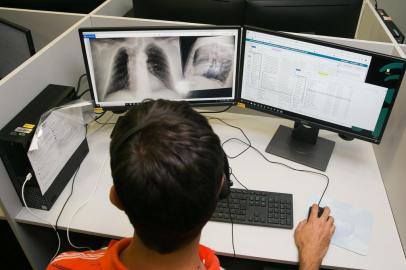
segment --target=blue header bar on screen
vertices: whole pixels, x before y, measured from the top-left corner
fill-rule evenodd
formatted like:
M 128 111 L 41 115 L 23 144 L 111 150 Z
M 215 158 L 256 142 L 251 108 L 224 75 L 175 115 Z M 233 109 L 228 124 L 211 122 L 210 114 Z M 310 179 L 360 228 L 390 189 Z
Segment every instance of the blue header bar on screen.
M 277 48 L 279 48 L 296 52 L 310 55 L 324 58 L 350 64 L 359 66 L 364 67 L 368 67 L 368 65 L 366 64 L 356 62 L 347 60 L 340 58 L 326 55 L 317 53 L 315 52 L 307 51 L 290 47 L 285 46 L 263 41 L 247 38 L 246 37 L 246 41 L 269 46 Z
M 96 35 L 94 34 L 83 34 L 83 37 L 86 38 L 91 39 L 95 39 L 96 37 Z

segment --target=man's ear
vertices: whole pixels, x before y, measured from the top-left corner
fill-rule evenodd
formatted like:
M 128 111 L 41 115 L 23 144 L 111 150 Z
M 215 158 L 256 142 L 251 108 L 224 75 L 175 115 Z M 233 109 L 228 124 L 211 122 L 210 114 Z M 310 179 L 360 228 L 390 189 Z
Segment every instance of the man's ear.
M 114 206 L 115 205 L 118 209 L 123 210 L 124 210 L 124 208 L 120 199 L 118 195 L 114 185 L 113 184 L 110 190 L 110 200 Z

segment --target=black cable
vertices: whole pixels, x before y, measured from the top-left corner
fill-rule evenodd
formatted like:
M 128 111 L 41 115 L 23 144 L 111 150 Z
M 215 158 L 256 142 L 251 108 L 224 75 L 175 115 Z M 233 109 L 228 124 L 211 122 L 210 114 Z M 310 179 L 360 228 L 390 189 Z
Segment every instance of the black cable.
M 329 183 L 329 177 L 326 175 L 322 173 L 317 172 L 303 169 L 299 169 L 295 168 L 283 163 L 269 160 L 264 154 L 255 147 L 251 145 L 250 148 L 254 149 L 257 153 L 261 155 L 266 161 L 272 164 L 280 165 L 295 171 L 309 173 L 318 175 L 323 176 L 326 178 L 327 182 L 326 186 L 318 203 L 318 206 L 320 206 L 321 201 L 328 187 Z M 246 145 L 248 145 L 247 143 L 237 138 L 232 138 L 228 140 L 230 141 L 232 140 L 236 140 Z
M 108 124 L 113 125 L 117 123 L 113 122 L 107 122 L 103 123 L 98 121 L 99 119 L 105 115 L 106 111 L 103 111 L 102 113 L 95 118 L 94 119 L 95 122 L 104 126 L 104 125 Z
M 201 114 L 210 113 L 220 113 L 228 111 L 229 109 L 233 107 L 233 105 L 230 105 L 225 108 L 225 109 L 217 111 L 204 111 L 200 112 Z
M 226 141 L 222 143 L 222 147 L 224 144 L 233 140 L 236 140 L 246 145 L 248 147 L 242 151 L 238 154 L 233 157 L 228 157 L 231 158 L 235 158 L 241 155 L 249 149 L 251 148 L 253 149 L 265 159 L 269 163 L 283 166 L 287 168 L 295 171 L 309 173 L 325 177 L 327 181 L 327 183 L 318 203 L 319 207 L 322 200 L 329 185 L 330 180 L 328 176 L 325 174 L 313 171 L 302 169 L 297 169 L 293 167 L 283 163 L 269 160 L 264 154 L 255 147 L 252 144 L 248 137 L 242 129 L 238 127 L 232 125 L 219 118 L 210 118 L 212 119 L 216 119 L 229 126 L 237 129 L 241 132 L 246 139 L 247 139 L 248 143 L 243 141 L 243 140 L 236 138 L 230 138 L 226 140 Z
M 95 119 L 94 121 L 99 124 L 104 125 L 114 125 L 117 123 L 111 122 L 104 122 L 106 123 L 99 122 L 99 121 Z
M 313 171 L 302 169 L 298 169 L 283 163 L 269 160 L 262 152 L 255 147 L 251 145 L 250 148 L 254 149 L 257 153 L 261 155 L 266 161 L 272 164 L 280 165 L 292 170 L 300 172 L 309 173 L 317 175 L 322 176 L 327 180 L 327 183 L 325 188 L 322 194 L 318 203 L 318 206 L 320 206 L 320 204 L 329 185 L 330 180 L 328 176 L 325 174 Z M 248 145 L 247 143 L 237 138 L 232 138 L 230 139 L 236 140 L 246 145 Z
M 229 214 L 230 219 L 231 223 L 231 231 L 232 241 L 233 255 L 234 259 L 236 257 L 234 241 L 234 224 L 233 220 L 231 216 L 231 209 L 229 203 L 229 198 L 227 198 L 227 203 Z
M 104 111 L 101 113 L 94 119 L 95 121 L 101 118 L 106 112 L 107 111 Z
M 81 80 L 86 76 L 87 76 L 86 74 L 82 74 L 79 78 L 77 83 L 76 90 L 76 95 L 78 98 L 80 88 Z
M 90 92 L 90 89 L 87 89 L 84 91 L 79 95 L 77 95 L 77 99 L 80 99 L 85 93 Z
M 247 190 L 250 190 L 248 188 L 239 181 L 235 175 L 236 174 L 231 173 L 230 175 L 232 175 L 237 182 L 243 187 Z
M 246 148 L 238 154 L 234 156 L 230 156 L 226 154 L 228 158 L 233 159 L 238 157 L 248 150 L 251 146 L 252 145 L 250 140 L 243 130 L 240 127 L 234 126 L 230 124 L 219 118 L 215 117 L 209 117 L 208 120 L 213 120 L 211 119 L 217 120 L 225 124 L 226 125 L 239 130 L 243 135 L 244 136 L 248 143 L 247 146 L 248 144 L 247 148 Z M 226 140 L 222 143 L 222 147 L 225 147 L 223 146 L 233 138 L 231 138 Z

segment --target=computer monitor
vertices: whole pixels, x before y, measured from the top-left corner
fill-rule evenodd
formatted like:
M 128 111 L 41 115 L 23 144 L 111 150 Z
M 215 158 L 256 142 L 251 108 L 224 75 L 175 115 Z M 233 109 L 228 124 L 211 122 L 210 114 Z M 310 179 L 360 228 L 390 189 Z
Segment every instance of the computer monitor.
M 152 19 L 189 22 L 222 25 L 243 25 L 244 19 L 244 12 L 245 0 L 133 0 L 134 12 L 134 17 Z
M 30 30 L 26 28 L 1 18 L 0 19 L 0 80 L 22 63 L 32 56 L 35 52 L 32 38 Z
M 249 27 L 243 30 L 241 85 L 240 101 L 248 107 L 295 121 L 294 129 L 280 126 L 267 148 L 267 152 L 295 161 L 320 170 L 326 170 L 335 143 L 317 136 L 319 129 L 326 129 L 337 133 L 346 139 L 356 138 L 378 144 L 381 140 L 405 72 L 406 60 L 394 57 L 325 42 L 318 41 L 298 36 Z
M 88 77 L 95 106 L 111 110 L 121 110 L 135 105 L 146 99 L 159 99 L 184 100 L 196 105 L 222 105 L 234 103 L 236 98 L 237 67 L 239 59 L 240 33 L 241 29 L 237 27 L 207 27 L 114 28 L 88 28 L 79 30 Z
M 358 22 L 363 1 L 361 0 L 246 0 L 245 24 L 272 30 L 300 33 L 305 33 L 350 38 L 354 38 Z

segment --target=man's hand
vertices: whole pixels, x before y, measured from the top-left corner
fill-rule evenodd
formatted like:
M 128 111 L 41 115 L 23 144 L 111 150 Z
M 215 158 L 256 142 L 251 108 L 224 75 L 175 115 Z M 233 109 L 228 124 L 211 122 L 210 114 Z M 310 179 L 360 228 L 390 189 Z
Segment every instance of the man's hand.
M 325 207 L 322 215 L 319 219 L 317 216 L 318 210 L 318 205 L 313 204 L 310 215 L 308 220 L 304 220 L 299 223 L 295 231 L 295 243 L 299 250 L 300 270 L 310 270 L 319 269 L 322 261 L 327 252 L 331 238 L 335 229 L 333 217 L 329 216 L 330 212 L 330 208 Z

